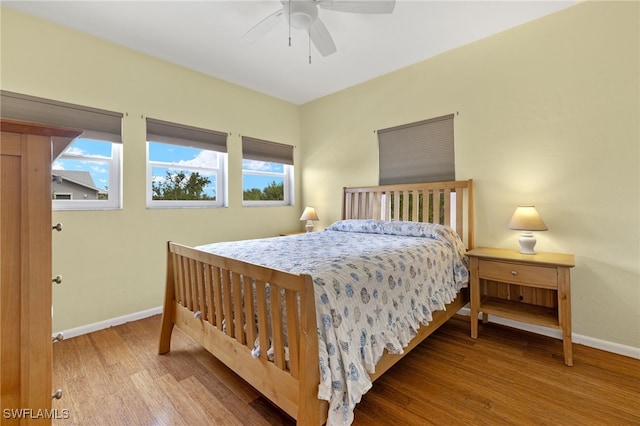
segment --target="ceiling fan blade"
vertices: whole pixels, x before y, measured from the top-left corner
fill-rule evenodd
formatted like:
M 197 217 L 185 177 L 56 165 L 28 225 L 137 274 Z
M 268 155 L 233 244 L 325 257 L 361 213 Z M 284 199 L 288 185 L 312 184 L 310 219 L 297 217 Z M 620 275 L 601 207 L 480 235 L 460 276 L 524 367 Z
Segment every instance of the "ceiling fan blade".
M 393 12 L 396 2 L 395 0 L 319 0 L 317 5 L 321 8 L 334 11 L 365 14 L 389 14 Z
M 335 44 L 331 36 L 323 22 L 318 18 L 317 18 L 309 29 L 309 35 L 314 45 L 321 55 L 325 57 L 334 53 L 337 51 Z
M 265 18 L 250 29 L 242 36 L 242 38 L 248 40 L 249 43 L 253 43 L 259 39 L 274 28 L 283 20 L 284 14 L 284 10 L 280 9 Z

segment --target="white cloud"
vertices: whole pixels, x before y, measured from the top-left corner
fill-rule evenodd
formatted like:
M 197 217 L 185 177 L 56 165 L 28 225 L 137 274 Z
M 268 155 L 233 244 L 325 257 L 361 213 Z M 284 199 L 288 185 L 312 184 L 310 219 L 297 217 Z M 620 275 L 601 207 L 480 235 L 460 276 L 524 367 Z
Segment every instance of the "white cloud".
M 97 154 L 91 154 L 86 151 L 82 149 L 72 145 L 63 153 L 64 156 L 77 157 L 82 157 L 86 159 L 94 159 L 98 160 L 105 159 L 111 159 L 111 157 Z
M 264 162 L 265 161 L 247 160 L 243 160 L 243 169 L 245 170 L 260 171 L 273 171 L 273 167 L 272 163 Z
M 74 145 L 71 145 L 64 153 L 64 155 L 77 156 L 84 156 L 88 155 L 87 152 Z
M 213 168 L 217 167 L 218 163 L 218 153 L 213 151 L 202 150 L 194 159 L 190 160 L 181 160 L 175 164 L 189 166 L 209 168 Z
M 157 184 L 161 184 L 165 182 L 167 180 L 165 175 L 161 176 L 153 176 L 152 178 L 152 182 Z
M 90 169 L 95 172 L 98 173 L 108 173 L 108 168 L 104 167 L 104 163 L 95 163 L 96 165 L 91 166 Z M 103 165 L 102 167 L 98 166 L 98 164 L 102 164 Z

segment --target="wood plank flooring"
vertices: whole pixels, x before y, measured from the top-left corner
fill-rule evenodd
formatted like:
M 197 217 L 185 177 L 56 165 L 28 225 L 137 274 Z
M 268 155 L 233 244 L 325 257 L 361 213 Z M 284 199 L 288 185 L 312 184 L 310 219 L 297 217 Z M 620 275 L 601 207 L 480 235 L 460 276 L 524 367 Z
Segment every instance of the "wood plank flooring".
M 479 340 L 469 338 L 469 322 L 457 317 L 449 321 L 376 382 L 357 407 L 354 425 L 640 425 L 640 360 L 625 357 L 574 344 L 574 367 L 564 366 L 561 341 L 493 324 L 479 324 Z M 160 316 L 149 318 L 66 340 L 54 344 L 53 387 L 63 389 L 63 399 L 53 401 L 53 408 L 68 410 L 69 419 L 53 420 L 57 426 L 84 425 L 294 425 L 293 420 L 272 405 L 251 387 L 181 332 L 174 329 L 171 353 L 161 356 L 156 354 Z

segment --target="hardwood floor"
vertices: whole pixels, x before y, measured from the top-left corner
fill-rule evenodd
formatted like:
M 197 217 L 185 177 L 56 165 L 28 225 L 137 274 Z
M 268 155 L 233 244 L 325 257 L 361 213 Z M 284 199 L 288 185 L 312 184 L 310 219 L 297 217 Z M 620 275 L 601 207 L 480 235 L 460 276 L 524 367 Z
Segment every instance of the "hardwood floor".
M 469 321 L 454 317 L 377 381 L 356 408 L 354 425 L 640 425 L 640 361 L 574 344 L 574 367 L 564 366 L 561 341 L 492 324 L 480 324 L 478 341 L 469 338 Z M 54 344 L 53 387 L 63 389 L 63 398 L 53 402 L 53 409 L 67 410 L 69 419 L 54 419 L 54 425 L 293 425 L 293 420 L 273 406 L 245 382 L 178 330 L 174 330 L 171 353 L 161 356 L 156 354 L 160 316 L 149 318 L 66 340 Z

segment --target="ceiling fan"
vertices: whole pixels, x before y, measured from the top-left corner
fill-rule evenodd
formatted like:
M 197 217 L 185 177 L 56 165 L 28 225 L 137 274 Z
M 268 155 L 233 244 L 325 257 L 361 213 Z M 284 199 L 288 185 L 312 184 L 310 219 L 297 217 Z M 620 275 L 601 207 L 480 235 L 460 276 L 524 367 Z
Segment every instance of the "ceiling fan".
M 397 0 L 281 0 L 282 8 L 266 17 L 242 36 L 250 42 L 254 42 L 266 34 L 284 20 L 288 22 L 289 28 L 303 29 L 308 32 L 310 40 L 322 56 L 327 56 L 336 52 L 336 46 L 327 28 L 318 15 L 318 8 L 332 11 L 365 14 L 389 14 L 393 12 Z M 291 45 L 291 39 L 289 35 L 289 45 Z

